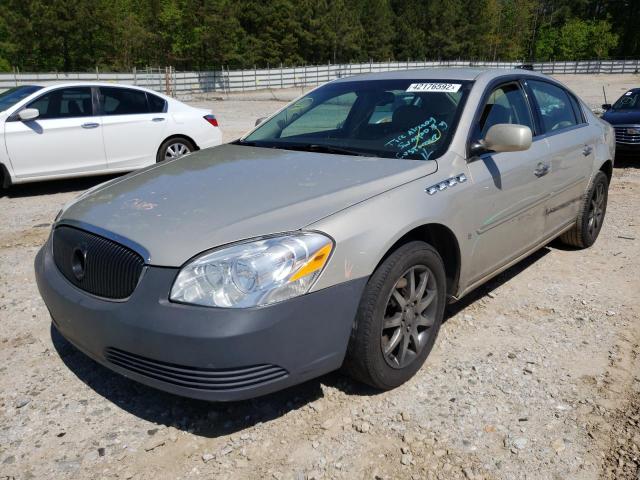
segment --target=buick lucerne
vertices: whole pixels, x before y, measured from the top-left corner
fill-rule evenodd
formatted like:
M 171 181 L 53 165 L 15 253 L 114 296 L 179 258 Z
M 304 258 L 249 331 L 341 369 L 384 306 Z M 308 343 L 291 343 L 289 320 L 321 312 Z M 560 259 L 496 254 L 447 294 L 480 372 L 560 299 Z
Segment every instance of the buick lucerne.
M 397 387 L 416 374 L 433 348 L 446 306 L 555 238 L 578 249 L 593 245 L 602 227 L 614 160 L 615 136 L 611 126 L 597 118 L 573 92 L 547 76 L 523 70 L 434 69 L 371 74 L 332 81 L 295 100 L 231 144 L 200 151 L 179 160 L 169 160 L 91 189 L 62 209 L 35 261 L 37 282 L 57 330 L 81 351 L 109 368 L 144 384 L 185 396 L 220 401 L 256 397 L 341 368 L 352 377 L 382 390 Z

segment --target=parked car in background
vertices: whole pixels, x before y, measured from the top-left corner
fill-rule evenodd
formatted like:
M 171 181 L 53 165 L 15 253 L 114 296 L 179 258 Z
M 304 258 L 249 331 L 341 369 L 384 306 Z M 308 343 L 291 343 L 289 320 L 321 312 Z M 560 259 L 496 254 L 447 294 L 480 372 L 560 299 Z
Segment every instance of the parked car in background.
M 0 94 L 0 180 L 3 186 L 19 183 L 67 177 L 93 175 L 134 170 L 167 159 L 176 158 L 194 151 L 220 144 L 222 136 L 216 118 L 210 111 L 189 106 L 172 98 L 144 88 L 111 84 L 85 83 L 71 83 L 49 86 L 26 85 L 13 88 Z
M 613 126 L 615 130 L 617 151 L 621 152 L 634 153 L 640 154 L 640 88 L 635 88 L 629 90 L 618 99 L 613 105 L 607 104 L 602 105 L 605 112 L 601 117 Z
M 343 367 L 352 377 L 381 389 L 391 389 L 410 379 L 421 367 L 435 343 L 447 302 L 456 300 L 557 237 L 575 248 L 587 248 L 595 242 L 604 221 L 615 150 L 613 128 L 598 118 L 571 91 L 549 77 L 524 70 L 435 69 L 388 72 L 341 79 L 323 85 L 275 113 L 242 139 L 117 179 L 84 194 L 60 212 L 35 262 L 37 284 L 57 329 L 79 349 L 106 366 L 137 381 L 181 395 L 212 400 L 236 400 L 265 394 Z

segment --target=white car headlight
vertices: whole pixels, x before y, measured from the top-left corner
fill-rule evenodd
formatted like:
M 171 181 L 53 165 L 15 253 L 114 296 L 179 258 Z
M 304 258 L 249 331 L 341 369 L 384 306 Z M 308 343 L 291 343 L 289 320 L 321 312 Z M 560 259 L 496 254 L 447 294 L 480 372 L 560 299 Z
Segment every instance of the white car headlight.
M 333 249 L 333 241 L 328 236 L 314 232 L 300 232 L 241 243 L 202 254 L 191 261 L 180 270 L 171 290 L 170 299 L 177 302 L 217 307 L 238 308 L 261 306 L 281 301 L 307 293 L 323 269 Z

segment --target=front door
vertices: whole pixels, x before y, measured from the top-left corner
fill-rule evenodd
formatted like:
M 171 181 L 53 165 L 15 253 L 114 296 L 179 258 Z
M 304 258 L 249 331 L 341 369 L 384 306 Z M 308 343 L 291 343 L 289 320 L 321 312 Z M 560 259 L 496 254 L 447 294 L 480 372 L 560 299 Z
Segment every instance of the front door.
M 477 281 L 525 252 L 542 239 L 544 227 L 544 210 L 547 193 L 541 182 L 548 149 L 546 142 L 535 138 L 529 150 L 518 152 L 486 153 L 470 160 L 468 166 L 477 194 L 468 208 L 473 210 L 473 230 L 469 233 L 475 238 L 471 273 L 471 282 Z M 527 126 L 535 132 L 531 111 L 523 89 L 517 81 L 498 86 L 490 93 L 474 131 L 473 140 L 477 141 L 485 136 L 490 127 L 497 124 L 518 124 Z
M 5 141 L 9 157 L 17 178 L 34 178 L 48 176 L 66 175 L 103 170 L 106 168 L 105 155 L 100 120 L 94 113 L 91 87 L 67 87 L 46 92 L 24 108 L 37 108 L 41 114 L 35 120 L 23 122 L 16 117 L 5 123 Z

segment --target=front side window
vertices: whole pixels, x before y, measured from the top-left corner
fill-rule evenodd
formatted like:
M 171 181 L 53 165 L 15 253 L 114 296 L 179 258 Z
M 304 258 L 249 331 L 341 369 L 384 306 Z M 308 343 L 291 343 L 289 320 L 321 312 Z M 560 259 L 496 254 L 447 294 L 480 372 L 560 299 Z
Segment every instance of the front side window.
M 38 98 L 26 106 L 26 108 L 37 108 L 40 114 L 38 119 L 58 119 L 63 118 L 86 117 L 93 115 L 92 96 L 90 87 L 70 87 L 51 91 Z
M 4 111 L 10 108 L 16 104 L 30 95 L 43 88 L 42 87 L 30 85 L 26 85 L 8 89 L 0 94 L 0 112 Z
M 141 114 L 149 113 L 146 95 L 145 91 L 124 88 L 110 87 L 100 87 L 100 96 L 101 110 L 103 115 L 118 115 Z
M 269 148 L 276 148 L 418 160 L 435 159 L 445 152 L 453 135 L 472 82 L 448 80 L 373 80 L 329 83 L 294 102 L 237 143 Z
M 499 124 L 515 124 L 527 126 L 534 132 L 533 123 L 530 110 L 525 96 L 520 86 L 516 83 L 509 83 L 498 87 L 491 92 L 484 106 L 480 116 L 479 123 L 476 127 L 475 140 L 479 140 L 485 137 L 489 129 L 493 126 Z
M 537 102 L 543 125 L 545 132 L 553 132 L 577 125 L 578 123 L 569 95 L 565 90 L 551 83 L 533 80 L 527 80 L 529 85 Z
M 640 110 L 640 90 L 633 90 L 627 92 L 614 103 L 612 107 L 615 110 Z

